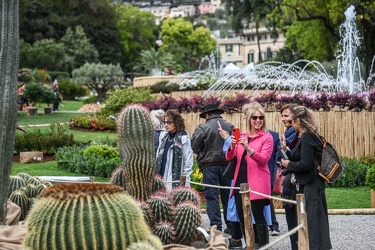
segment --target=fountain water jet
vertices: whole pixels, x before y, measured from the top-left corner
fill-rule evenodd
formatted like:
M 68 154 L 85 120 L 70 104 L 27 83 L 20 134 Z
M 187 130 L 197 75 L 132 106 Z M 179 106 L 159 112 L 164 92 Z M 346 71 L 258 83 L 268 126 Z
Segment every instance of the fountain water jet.
M 181 74 L 169 82 L 169 84 L 179 84 L 181 89 L 198 85 L 213 80 L 215 81 L 203 95 L 204 98 L 212 96 L 225 98 L 231 90 L 236 89 L 240 92 L 246 88 L 251 88 L 254 90 L 289 90 L 293 92 L 304 92 L 315 93 L 320 91 L 335 92 L 346 92 L 350 93 L 363 91 L 375 75 L 371 71 L 366 83 L 361 77 L 359 60 L 356 55 L 357 49 L 360 44 L 360 40 L 355 21 L 355 15 L 354 6 L 350 6 L 345 12 L 346 20 L 340 27 L 340 35 L 342 39 L 340 43 L 339 55 L 337 56 L 338 64 L 338 72 L 336 80 L 333 76 L 328 74 L 322 64 L 317 61 L 300 60 L 290 64 L 279 62 L 266 62 L 255 65 L 251 64 L 239 70 L 228 72 L 223 71 L 225 62 L 217 63 L 217 56 L 211 56 L 203 59 L 209 63 L 207 69 L 194 71 Z M 297 65 L 302 62 L 306 65 L 302 68 Z M 309 71 L 307 68 L 314 69 Z

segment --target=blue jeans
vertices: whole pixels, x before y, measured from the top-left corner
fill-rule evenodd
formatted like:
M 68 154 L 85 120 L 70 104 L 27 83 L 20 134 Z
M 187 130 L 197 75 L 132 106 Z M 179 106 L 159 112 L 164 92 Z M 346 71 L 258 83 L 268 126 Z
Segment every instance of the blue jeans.
M 210 226 L 216 225 L 218 230 L 222 231 L 222 224 L 220 208 L 219 199 L 219 193 L 223 207 L 224 215 L 224 219 L 228 229 L 231 230 L 231 226 L 229 221 L 227 221 L 227 208 L 229 196 L 229 189 L 221 189 L 209 187 L 204 187 L 204 193 L 206 200 L 206 209 L 208 217 L 210 221 Z M 206 184 L 230 187 L 231 183 L 231 179 L 223 177 L 223 173 L 227 166 L 228 165 L 218 165 L 214 166 L 210 166 L 203 168 L 203 183 Z

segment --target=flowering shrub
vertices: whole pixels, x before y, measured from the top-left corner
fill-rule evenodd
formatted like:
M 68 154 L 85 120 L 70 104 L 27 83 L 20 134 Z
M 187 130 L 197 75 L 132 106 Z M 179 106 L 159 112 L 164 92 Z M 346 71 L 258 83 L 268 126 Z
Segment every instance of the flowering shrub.
M 203 174 L 200 170 L 197 165 L 197 163 L 194 163 L 193 168 L 193 173 L 190 175 L 191 181 L 199 183 L 203 183 Z M 195 189 L 196 191 L 201 192 L 204 190 L 203 186 L 194 184 L 191 184 L 191 187 Z
M 193 96 L 190 98 L 182 98 L 178 100 L 168 95 L 163 95 L 158 101 L 152 101 L 142 102 L 142 105 L 151 110 L 161 109 L 165 110 L 172 109 L 177 109 L 180 113 L 201 112 L 206 104 L 218 103 L 226 113 L 235 113 L 240 112 L 243 105 L 252 101 L 257 101 L 265 107 L 272 107 L 279 110 L 284 104 L 293 103 L 305 106 L 316 111 L 321 110 L 328 111 L 336 107 L 343 109 L 350 110 L 358 112 L 364 110 L 371 111 L 375 111 L 375 89 L 372 90 L 367 92 L 350 94 L 346 93 L 335 93 L 321 92 L 316 94 L 312 93 L 279 94 L 275 92 L 268 93 L 261 96 L 252 96 L 239 93 L 234 97 L 230 97 L 223 100 L 217 97 L 210 97 L 205 99 L 201 96 Z M 100 130 L 110 129 L 115 131 L 116 127 L 116 116 L 112 114 L 111 118 L 107 116 L 85 115 L 71 118 L 71 127 L 75 127 Z
M 106 117 L 102 116 L 96 116 L 95 114 L 91 114 L 89 115 L 84 115 L 72 117 L 70 121 L 70 127 L 73 128 L 82 128 L 87 129 L 102 130 L 116 130 L 116 120 L 112 118 L 115 116 L 110 116 Z

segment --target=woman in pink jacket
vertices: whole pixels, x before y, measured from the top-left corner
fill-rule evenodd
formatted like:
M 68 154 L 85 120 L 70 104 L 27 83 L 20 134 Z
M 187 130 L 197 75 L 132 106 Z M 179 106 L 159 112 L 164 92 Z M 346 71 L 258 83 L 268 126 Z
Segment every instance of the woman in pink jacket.
M 240 139 L 237 142 L 232 134 L 231 145 L 227 151 L 226 156 L 227 160 L 231 160 L 236 157 L 237 161 L 234 177 L 234 186 L 239 187 L 241 183 L 248 183 L 251 190 L 271 196 L 270 171 L 269 173 L 268 162 L 272 154 L 273 148 L 273 140 L 272 135 L 268 133 L 266 124 L 265 113 L 260 104 L 255 102 L 251 105 L 247 105 L 246 116 L 247 130 L 241 133 Z M 262 196 L 252 193 L 250 195 L 252 213 L 256 223 L 254 227 L 256 242 L 260 248 L 269 243 L 268 226 L 266 220 L 263 214 L 264 207 L 270 204 L 270 200 Z M 229 249 L 237 249 L 242 246 L 241 239 L 244 234 L 244 224 L 241 195 L 238 190 L 234 190 L 235 201 L 238 215 L 240 219 L 240 223 L 232 223 L 237 225 L 231 231 L 232 240 L 230 240 Z

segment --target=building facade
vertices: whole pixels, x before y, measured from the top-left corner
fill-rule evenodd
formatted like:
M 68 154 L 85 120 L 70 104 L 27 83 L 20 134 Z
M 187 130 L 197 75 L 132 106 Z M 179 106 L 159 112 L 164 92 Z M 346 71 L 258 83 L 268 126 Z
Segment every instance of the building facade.
M 272 37 L 272 32 L 264 27 L 260 27 L 258 36 L 255 28 L 244 30 L 242 37 L 230 38 L 218 39 L 218 43 L 223 60 L 227 62 L 232 62 L 241 67 L 245 66 L 251 63 L 257 63 L 266 59 L 274 58 L 280 50 L 285 47 L 285 42 L 286 42 L 284 34 L 279 34 L 277 38 Z M 259 40 L 259 46 L 258 46 L 258 38 Z

